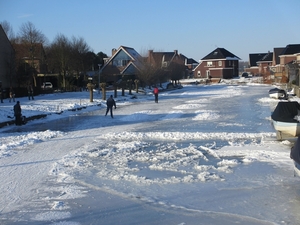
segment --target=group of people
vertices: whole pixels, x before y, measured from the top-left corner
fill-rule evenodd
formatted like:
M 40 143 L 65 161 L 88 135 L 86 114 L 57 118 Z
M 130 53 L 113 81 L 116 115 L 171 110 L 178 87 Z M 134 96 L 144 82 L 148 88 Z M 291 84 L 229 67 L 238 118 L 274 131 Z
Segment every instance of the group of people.
M 27 88 L 28 95 L 28 99 L 31 100 L 31 99 L 34 100 L 34 96 L 33 89 L 32 85 L 28 85 Z M 10 87 L 9 92 L 9 102 L 15 102 L 15 93 L 13 87 Z M 1 83 L 0 85 L 0 97 L 1 103 L 3 103 L 4 95 L 4 88 L 3 90 Z
M 14 89 L 11 87 L 10 86 L 9 93 L 9 101 L 10 103 L 13 99 L 13 102 L 15 102 L 15 96 Z M 1 103 L 3 103 L 4 95 L 4 91 L 1 85 L 0 87 L 0 95 Z

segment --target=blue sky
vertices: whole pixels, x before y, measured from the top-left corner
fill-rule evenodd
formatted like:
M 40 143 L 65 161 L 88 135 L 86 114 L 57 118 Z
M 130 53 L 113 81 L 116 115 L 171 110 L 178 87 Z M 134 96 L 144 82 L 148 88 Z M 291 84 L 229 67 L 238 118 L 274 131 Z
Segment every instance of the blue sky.
M 176 50 L 187 57 L 192 58 L 198 61 L 216 48 L 221 46 L 247 62 L 250 53 L 258 53 L 272 51 L 274 47 L 284 47 L 288 44 L 300 44 L 300 31 L 299 27 L 300 17 L 300 0 L 217 0 L 211 1 L 205 0 L 92 0 L 0 0 L 0 21 L 6 21 L 10 23 L 15 33 L 18 33 L 21 25 L 29 21 L 48 38 L 50 44 L 59 33 L 69 37 L 83 37 L 88 44 L 95 53 L 102 51 L 110 57 L 112 48 L 117 48 L 121 45 L 132 47 L 142 55 L 146 54 L 149 49 L 156 51 L 172 51 Z

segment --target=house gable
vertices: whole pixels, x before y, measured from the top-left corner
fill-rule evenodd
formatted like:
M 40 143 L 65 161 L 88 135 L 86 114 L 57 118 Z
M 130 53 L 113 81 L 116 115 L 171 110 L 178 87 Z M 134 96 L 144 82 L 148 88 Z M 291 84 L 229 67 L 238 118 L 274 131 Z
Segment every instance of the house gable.
M 115 79 L 114 76 L 123 75 L 134 75 L 138 72 L 137 71 L 142 69 L 143 67 L 143 58 L 132 48 L 123 46 L 119 46 L 118 50 L 114 49 L 112 51 L 112 56 L 107 60 L 103 66 L 100 71 L 105 77 L 106 81 L 112 81 Z
M 128 75 L 137 74 L 140 70 L 141 69 L 137 68 L 135 64 L 131 62 L 124 68 L 124 70 L 120 72 L 122 75 Z
M 129 56 L 131 55 L 128 55 L 125 51 L 121 50 L 120 51 L 116 53 L 117 54 L 113 57 L 112 62 L 111 60 L 113 66 L 119 67 L 123 67 L 127 65 L 132 59 L 133 58 Z
M 165 68 L 169 66 L 170 64 L 174 59 L 177 53 L 177 50 L 176 50 L 173 52 L 154 52 L 153 50 L 149 50 L 148 55 L 147 62 L 151 64 L 151 65 L 156 67 Z

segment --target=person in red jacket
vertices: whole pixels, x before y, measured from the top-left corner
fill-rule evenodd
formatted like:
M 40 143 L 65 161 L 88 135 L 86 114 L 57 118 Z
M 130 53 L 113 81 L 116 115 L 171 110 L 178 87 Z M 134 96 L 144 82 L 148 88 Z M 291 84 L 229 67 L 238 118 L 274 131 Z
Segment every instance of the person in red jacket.
M 158 103 L 158 95 L 159 91 L 157 87 L 155 87 L 153 91 L 153 92 L 155 96 L 155 102 Z

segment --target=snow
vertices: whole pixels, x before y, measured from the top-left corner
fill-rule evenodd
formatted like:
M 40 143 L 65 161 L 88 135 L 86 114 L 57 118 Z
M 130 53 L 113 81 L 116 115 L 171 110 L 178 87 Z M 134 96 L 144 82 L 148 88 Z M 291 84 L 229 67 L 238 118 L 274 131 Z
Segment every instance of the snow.
M 270 114 L 279 100 L 269 98 L 267 92 L 272 87 L 256 83 L 250 83 L 250 79 L 242 85 L 224 83 L 211 85 L 186 85 L 181 89 L 159 93 L 159 104 L 155 103 L 150 89 L 144 94 L 132 92 L 138 97 L 132 99 L 130 95 L 122 96 L 119 92 L 116 100 L 117 108 L 114 112 L 114 119 L 104 116 L 106 107 L 105 103 L 95 89 L 94 102 L 89 102 L 89 92 L 56 93 L 36 96 L 34 101 L 26 98 L 17 98 L 21 102 L 22 112 L 26 117 L 42 114 L 48 114 L 46 118 L 30 121 L 26 125 L 20 126 L 11 125 L 1 128 L 0 143 L 0 175 L 1 183 L 0 202 L 0 224 L 58 224 L 69 225 L 92 224 L 231 224 L 235 223 L 250 224 L 299 224 L 300 218 L 296 212 L 300 202 L 299 198 L 298 179 L 293 176 L 293 163 L 289 156 L 289 151 L 295 139 L 290 139 L 279 142 L 270 123 Z M 253 102 L 249 109 L 260 109 L 249 113 L 250 118 L 257 118 L 252 121 L 245 120 L 246 115 L 239 120 L 235 119 L 242 114 L 226 103 L 236 104 L 233 99 L 242 99 L 249 104 L 247 97 L 253 88 L 263 93 L 250 98 Z M 11 119 L 13 104 L 5 100 L 0 109 L 0 123 Z M 224 115 L 223 110 L 229 110 L 230 115 Z M 72 128 L 65 128 L 71 124 Z M 292 99 L 298 101 L 297 97 Z

